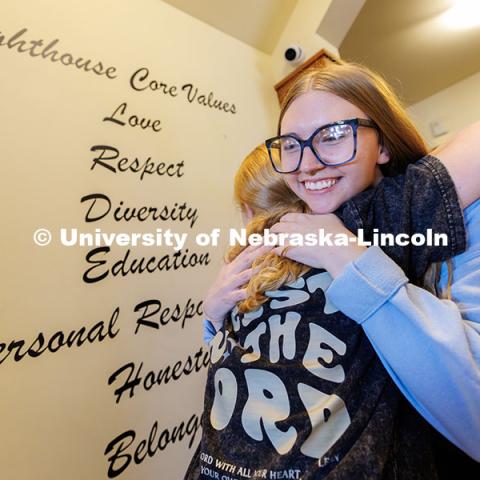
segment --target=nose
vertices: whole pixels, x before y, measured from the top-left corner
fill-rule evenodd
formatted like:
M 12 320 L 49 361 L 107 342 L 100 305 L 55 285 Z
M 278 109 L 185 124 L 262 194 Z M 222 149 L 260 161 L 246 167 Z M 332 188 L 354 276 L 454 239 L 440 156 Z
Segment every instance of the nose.
M 302 160 L 300 167 L 300 171 L 307 173 L 314 173 L 325 168 L 323 164 L 318 161 L 311 149 L 307 147 L 304 150 Z

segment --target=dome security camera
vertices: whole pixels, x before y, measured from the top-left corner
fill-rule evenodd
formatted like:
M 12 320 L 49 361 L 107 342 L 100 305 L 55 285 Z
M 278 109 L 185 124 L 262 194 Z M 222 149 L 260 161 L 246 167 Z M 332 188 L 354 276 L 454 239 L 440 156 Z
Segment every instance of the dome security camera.
M 284 57 L 286 61 L 292 64 L 295 64 L 300 62 L 303 58 L 303 52 L 301 47 L 297 45 L 291 45 L 286 48 L 286 49 L 284 53 Z

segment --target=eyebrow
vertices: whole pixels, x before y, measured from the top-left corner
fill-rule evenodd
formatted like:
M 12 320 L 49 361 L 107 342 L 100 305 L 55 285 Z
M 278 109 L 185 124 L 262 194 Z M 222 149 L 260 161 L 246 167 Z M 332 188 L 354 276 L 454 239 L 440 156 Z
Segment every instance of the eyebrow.
M 343 120 L 339 120 L 331 122 L 316 126 L 308 136 L 310 136 L 314 131 L 319 129 L 342 121 Z M 280 136 L 293 136 L 295 137 L 302 138 L 298 133 L 292 132 L 288 132 L 284 133 L 281 133 Z
M 353 120 L 351 119 L 339 119 L 341 120 L 332 121 L 318 126 L 314 129 L 310 135 L 316 130 L 318 130 L 324 127 L 331 126 L 338 124 L 347 120 Z M 294 132 L 289 132 L 285 133 L 281 133 L 280 136 L 292 136 L 300 138 L 302 138 L 300 135 Z M 366 120 L 371 122 L 372 120 L 368 118 L 366 118 L 356 117 L 360 120 Z

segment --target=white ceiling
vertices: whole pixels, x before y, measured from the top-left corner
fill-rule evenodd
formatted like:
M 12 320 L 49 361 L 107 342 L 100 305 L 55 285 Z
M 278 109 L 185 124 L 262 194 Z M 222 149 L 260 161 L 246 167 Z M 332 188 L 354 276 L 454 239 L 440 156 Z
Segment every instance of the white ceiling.
M 165 2 L 247 44 L 266 53 L 271 54 L 292 12 L 297 4 L 297 0 L 164 0 Z
M 367 0 L 346 35 L 335 33 L 346 25 L 350 26 L 352 19 L 342 22 L 342 10 L 346 18 L 352 16 L 352 4 L 358 11 L 363 0 L 333 0 L 326 15 L 318 20 L 317 34 L 333 43 L 342 41 L 339 50 L 342 58 L 363 63 L 383 74 L 401 94 L 407 104 L 415 103 L 475 73 L 480 71 L 480 28 L 476 27 L 469 30 L 450 30 L 441 24 L 438 17 L 453 4 L 455 0 Z M 261 51 L 271 54 L 297 4 L 297 0 L 163 0 L 167 3 Z M 298 0 L 298 3 L 308 1 L 313 0 Z M 328 0 L 314 0 L 322 3 Z
M 480 27 L 462 30 L 449 29 L 442 22 L 441 16 L 455 2 L 452 0 L 367 0 L 339 48 L 342 59 L 357 61 L 383 73 L 386 77 L 402 95 L 407 104 L 415 103 L 475 73 L 480 71 Z

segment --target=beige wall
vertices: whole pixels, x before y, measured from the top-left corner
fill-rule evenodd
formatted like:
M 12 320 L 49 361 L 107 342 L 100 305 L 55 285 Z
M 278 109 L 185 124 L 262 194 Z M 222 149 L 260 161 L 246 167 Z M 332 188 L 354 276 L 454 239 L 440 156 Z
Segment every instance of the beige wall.
M 125 431 L 134 430 L 136 438 L 124 453 L 131 455 L 158 423 L 157 444 L 162 431 L 201 416 L 206 368 L 147 390 L 139 384 L 132 399 L 126 392 L 117 404 L 114 391 L 127 380 L 127 371 L 119 372 L 117 380 L 108 386 L 110 375 L 132 361 L 136 372 L 143 361 L 142 376 L 182 361 L 182 366 L 202 348 L 200 314 L 186 321 L 184 328 L 172 320 L 157 329 L 144 327 L 134 334 L 140 312 L 135 312 L 135 305 L 150 300 L 162 301 L 162 312 L 179 304 L 183 309 L 189 299 L 197 305 L 217 271 L 223 248 L 199 247 L 193 241 L 193 234 L 239 224 L 231 199 L 231 179 L 244 154 L 273 132 L 277 107 L 272 85 L 265 76 L 271 58 L 157 0 L 24 1 L 4 0 L 0 7 L 0 31 L 5 41 L 25 27 L 24 40 L 59 41 L 54 48 L 116 68 L 115 80 L 0 46 L 2 109 L 0 120 L 2 168 L 2 257 L 0 362 L 0 408 L 3 417 L 0 450 L 1 477 L 10 480 L 98 480 L 106 478 L 111 452 L 105 454 L 106 446 Z M 209 253 L 211 262 L 208 266 L 151 273 L 110 276 L 89 284 L 81 278 L 89 266 L 85 258 L 93 247 L 66 247 L 59 245 L 58 232 L 61 227 L 76 228 L 83 232 L 155 232 L 156 227 L 189 234 L 189 252 Z M 111 214 L 96 222 L 86 223 L 87 204 L 79 199 L 92 193 L 109 196 L 113 210 L 122 200 L 125 207 L 172 207 L 176 202 L 198 210 L 198 220 L 192 228 L 184 221 L 115 221 Z M 126 480 L 179 479 L 200 439 L 198 431 L 189 450 L 190 434 L 136 464 L 132 461 L 118 477 Z M 142 180 L 133 172 L 115 173 L 98 164 L 92 171 L 94 145 L 115 146 L 123 157 L 177 164 L 184 161 L 182 178 L 148 175 Z M 32 352 L 41 350 L 40 332 L 47 341 L 59 330 L 66 335 L 102 321 L 107 325 L 116 308 L 120 309 L 111 338 L 21 358 L 7 352 L 13 340 L 26 340 L 20 354 L 33 344 Z M 128 113 L 161 121 L 161 131 L 155 132 L 102 121 L 125 101 Z M 177 98 L 152 91 L 134 91 L 129 84 L 132 74 L 141 67 L 148 67 L 151 78 L 177 87 Z M 191 82 L 207 95 L 236 105 L 235 115 L 188 102 L 179 87 Z M 130 258 L 173 255 L 170 247 L 132 247 Z M 33 244 L 32 233 L 42 226 L 53 233 L 52 244 L 42 248 Z M 126 247 L 113 246 L 110 252 L 95 256 L 110 267 L 125 255 Z M 55 350 L 61 340 L 59 333 L 51 346 Z M 159 315 L 149 319 L 159 325 Z
M 272 56 L 272 73 L 274 81 L 278 82 L 290 73 L 294 67 L 284 61 L 284 53 L 287 48 L 292 45 L 298 45 L 303 49 L 304 55 L 304 61 L 322 49 L 325 49 L 334 55 L 338 55 L 338 49 L 324 38 L 317 34 L 318 27 L 321 20 L 326 14 L 333 0 L 302 0 L 299 1 L 280 37 L 274 50 Z
M 480 120 L 480 101 L 478 100 L 480 89 L 480 72 L 479 72 L 457 83 L 446 89 L 411 106 L 407 109 L 410 115 L 431 147 L 436 146 L 446 140 L 452 135 L 468 125 Z M 449 132 L 438 137 L 433 137 L 429 123 L 437 121 Z
M 129 370 L 118 371 L 130 363 L 142 378 L 180 362 L 183 370 L 188 358 L 206 352 L 201 341 L 201 315 L 195 315 L 182 325 L 172 319 L 161 326 L 159 314 L 150 318 L 159 328 L 143 326 L 135 333 L 142 309 L 135 306 L 147 301 L 161 302 L 161 311 L 199 303 L 217 271 L 227 238 L 222 237 L 219 248 L 197 246 L 193 240 L 195 234 L 240 225 L 231 200 L 231 180 L 244 154 L 274 131 L 278 110 L 273 84 L 292 70 L 282 59 L 284 49 L 293 42 L 303 45 L 307 58 L 321 48 L 338 51 L 314 32 L 332 0 L 301 0 L 270 57 L 158 0 L 24 1 L 4 0 L 0 8 L 0 88 L 2 93 L 1 144 L 2 260 L 0 354 L 0 407 L 3 413 L 0 446 L 1 477 L 10 480 L 98 480 L 108 478 L 109 459 L 121 443 L 114 442 L 124 432 L 135 431 L 135 438 L 123 453 L 131 455 L 157 424 L 156 439 L 182 424 L 194 425 L 201 413 L 206 369 L 145 390 L 141 382 L 131 399 L 127 390 L 117 404 L 115 390 L 127 381 Z M 189 234 L 188 252 L 209 253 L 210 265 L 151 273 L 118 275 L 87 284 L 82 277 L 90 265 L 85 258 L 94 247 L 61 247 L 58 236 L 61 227 L 87 232 L 155 232 L 156 228 Z M 475 76 L 408 109 L 428 138 L 428 122 L 441 118 L 452 132 L 479 117 L 474 100 L 480 76 Z M 132 461 L 117 478 L 129 480 L 180 479 L 201 435 L 199 431 L 145 457 L 139 465 Z M 108 196 L 113 207 L 172 207 L 177 202 L 197 211 L 198 219 L 191 229 L 186 221 L 115 221 L 111 213 L 98 222 L 85 221 L 90 202 L 81 202 L 82 197 L 95 194 Z M 26 27 L 22 40 L 58 41 L 54 48 L 116 69 L 114 80 L 9 48 L 7 39 Z M 95 144 L 118 148 L 121 157 L 184 165 L 182 178 L 148 175 L 142 180 L 133 172 L 115 173 L 99 164 L 92 170 Z M 105 328 L 118 308 L 112 337 L 58 349 L 59 337 L 103 322 Z M 103 121 L 125 102 L 127 114 L 161 121 L 159 133 Z M 235 105 L 235 115 L 189 102 L 180 86 L 193 83 L 204 94 Z M 129 83 L 134 72 L 143 67 L 150 69 L 149 79 L 178 88 L 175 97 L 152 90 L 135 91 Z M 171 247 L 131 247 L 130 259 L 174 254 Z M 114 245 L 108 253 L 96 255 L 95 260 L 107 262 L 103 269 L 124 258 L 127 248 Z M 48 247 L 36 247 L 31 236 L 40 227 L 50 229 L 54 239 Z M 53 337 L 51 351 L 41 352 L 41 334 L 47 343 Z M 115 371 L 118 379 L 107 383 Z M 105 454 L 110 441 L 114 448 Z

